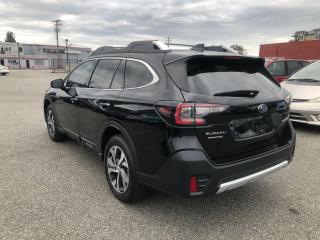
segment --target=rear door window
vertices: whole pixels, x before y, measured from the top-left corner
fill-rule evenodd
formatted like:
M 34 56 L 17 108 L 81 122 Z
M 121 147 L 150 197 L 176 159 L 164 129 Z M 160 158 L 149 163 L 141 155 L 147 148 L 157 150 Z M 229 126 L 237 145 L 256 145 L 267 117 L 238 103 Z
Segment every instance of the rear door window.
M 122 60 L 115 74 L 110 88 L 113 89 L 122 89 L 124 86 L 124 77 L 125 65 L 126 61 L 124 60 Z
M 152 82 L 153 78 L 152 74 L 150 72 L 146 66 L 142 63 L 136 61 L 128 60 L 126 64 L 125 77 L 125 88 L 131 88 L 140 87 Z
M 94 88 L 107 89 L 109 88 L 116 71 L 117 68 L 120 62 L 120 60 L 112 59 L 104 59 L 99 61 L 90 80 L 89 87 Z
M 285 64 L 284 61 L 277 61 L 275 62 L 274 62 L 267 67 L 267 68 L 272 75 L 275 76 L 285 76 L 286 74 L 285 68 Z
M 298 61 L 288 61 L 287 64 L 288 74 L 289 76 L 301 68 L 302 68 L 302 67 Z
M 301 67 L 304 67 L 310 64 L 311 63 L 306 61 L 302 61 L 299 63 L 303 66 Z
M 264 97 L 275 91 L 280 91 L 279 86 L 267 77 L 263 71 L 265 71 L 262 63 L 259 64 L 256 62 L 248 60 L 239 60 L 209 59 L 203 58 L 205 59 L 198 59 L 187 61 L 187 78 L 189 91 L 193 93 L 208 95 L 213 96 L 219 93 L 244 90 L 252 90 L 259 91 L 259 97 Z

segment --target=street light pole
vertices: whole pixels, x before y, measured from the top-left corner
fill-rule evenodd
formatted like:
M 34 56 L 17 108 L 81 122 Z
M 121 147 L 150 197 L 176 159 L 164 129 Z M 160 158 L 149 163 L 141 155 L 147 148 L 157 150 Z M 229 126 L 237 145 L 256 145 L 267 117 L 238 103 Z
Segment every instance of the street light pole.
M 66 59 L 67 62 L 66 63 L 68 67 L 68 71 L 70 72 L 70 66 L 68 56 L 68 39 L 65 39 L 66 47 L 67 61 Z
M 18 52 L 18 57 L 19 65 L 19 69 L 21 69 L 20 55 L 20 48 L 19 50 L 20 46 L 19 48 L 19 42 L 17 42 Z

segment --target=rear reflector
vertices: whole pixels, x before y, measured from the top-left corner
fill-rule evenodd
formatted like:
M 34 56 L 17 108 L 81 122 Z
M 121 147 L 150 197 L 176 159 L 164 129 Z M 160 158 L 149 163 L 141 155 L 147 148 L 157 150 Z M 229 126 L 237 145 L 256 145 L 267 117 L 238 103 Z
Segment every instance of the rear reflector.
M 190 179 L 190 183 L 189 188 L 190 193 L 194 193 L 198 192 L 198 187 L 197 178 L 194 176 L 193 175 Z

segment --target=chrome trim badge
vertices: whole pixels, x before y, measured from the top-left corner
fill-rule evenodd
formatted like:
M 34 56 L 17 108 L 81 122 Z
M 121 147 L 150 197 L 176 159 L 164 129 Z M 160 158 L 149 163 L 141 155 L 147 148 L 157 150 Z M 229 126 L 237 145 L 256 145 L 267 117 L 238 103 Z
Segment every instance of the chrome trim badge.
M 257 108 L 257 110 L 261 113 L 266 113 L 268 110 L 268 106 L 265 104 L 260 104 Z

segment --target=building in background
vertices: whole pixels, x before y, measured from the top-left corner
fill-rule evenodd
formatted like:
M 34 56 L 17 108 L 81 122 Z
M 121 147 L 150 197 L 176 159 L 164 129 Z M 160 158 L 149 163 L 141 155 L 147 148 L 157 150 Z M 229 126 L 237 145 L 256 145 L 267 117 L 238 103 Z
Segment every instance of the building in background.
M 67 69 L 71 64 L 70 69 L 84 58 L 90 54 L 91 50 L 90 48 L 86 48 L 69 46 L 67 50 L 65 46 L 59 46 L 59 59 L 57 59 L 57 49 L 55 45 L 31 44 L 0 42 L 0 64 L 4 65 L 10 68 L 36 69 L 62 68 Z M 68 64 L 66 60 L 67 56 L 68 51 Z
M 310 40 L 308 41 L 294 41 L 281 43 L 265 44 L 260 45 L 259 56 L 265 58 L 279 58 L 292 59 L 315 60 L 319 60 L 320 58 L 320 40 Z
M 292 59 L 315 60 L 320 60 L 320 29 L 315 29 L 310 31 L 298 31 L 294 33 L 292 41 L 282 43 L 262 44 L 260 46 L 259 56 L 266 58 L 279 58 Z
M 298 31 L 294 33 L 293 37 L 294 41 L 299 41 L 316 40 L 320 40 L 320 29 L 313 29 L 315 30 L 307 31 Z

